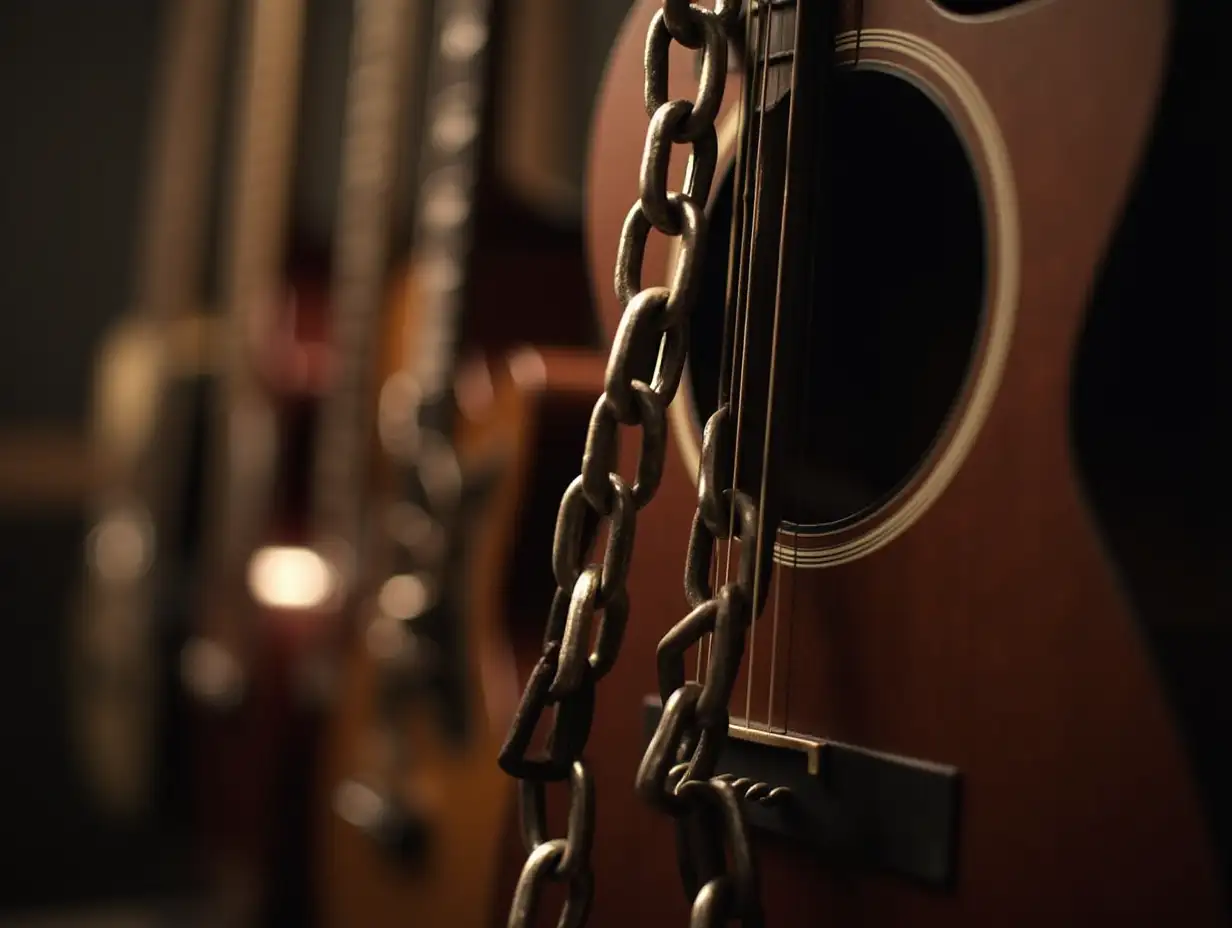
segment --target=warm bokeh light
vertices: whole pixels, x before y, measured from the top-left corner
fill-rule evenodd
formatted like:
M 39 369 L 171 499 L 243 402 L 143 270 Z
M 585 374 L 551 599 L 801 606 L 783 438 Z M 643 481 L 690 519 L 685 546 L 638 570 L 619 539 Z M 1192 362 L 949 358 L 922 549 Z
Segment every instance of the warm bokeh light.
M 321 607 L 330 599 L 337 587 L 336 573 L 326 559 L 310 548 L 293 546 L 268 546 L 257 550 L 249 562 L 248 583 L 251 594 L 258 603 L 271 608 L 284 609 L 309 609 Z

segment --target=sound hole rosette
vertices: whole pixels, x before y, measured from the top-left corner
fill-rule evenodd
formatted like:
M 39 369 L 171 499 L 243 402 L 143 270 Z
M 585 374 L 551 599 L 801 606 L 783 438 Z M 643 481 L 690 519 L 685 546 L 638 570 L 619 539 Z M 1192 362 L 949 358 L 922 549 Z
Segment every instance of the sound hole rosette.
M 855 32 L 840 34 L 836 47 L 838 67 L 860 71 L 878 71 L 906 81 L 930 99 L 950 123 L 965 150 L 975 181 L 983 216 L 985 255 L 983 304 L 967 371 L 949 412 L 926 453 L 891 494 L 853 517 L 826 524 L 788 524 L 780 526 L 773 556 L 778 564 L 806 570 L 847 563 L 879 550 L 909 529 L 946 490 L 975 444 L 997 394 L 1009 352 L 1018 307 L 1020 278 L 1020 232 L 1016 190 L 1007 146 L 991 108 L 970 75 L 946 52 L 920 37 L 889 29 L 866 29 L 859 34 L 858 63 Z M 689 365 L 669 411 L 671 429 L 687 472 L 697 480 L 702 426 Z M 730 107 L 718 125 L 720 177 L 732 165 L 739 128 L 738 107 Z M 678 257 L 674 243 L 666 261 L 669 274 Z M 709 208 L 718 198 L 722 185 L 715 183 Z

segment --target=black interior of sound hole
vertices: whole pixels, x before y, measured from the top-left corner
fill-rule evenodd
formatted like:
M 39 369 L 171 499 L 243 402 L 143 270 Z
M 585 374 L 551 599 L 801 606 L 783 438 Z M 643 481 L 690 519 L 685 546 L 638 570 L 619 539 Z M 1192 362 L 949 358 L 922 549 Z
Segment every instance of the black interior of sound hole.
M 937 5 L 949 12 L 960 16 L 985 14 L 998 11 L 1024 3 L 1027 0 L 934 0 Z
M 776 472 L 786 493 L 784 518 L 800 526 L 840 523 L 881 504 L 913 474 L 943 429 L 970 367 L 982 317 L 986 279 L 983 213 L 977 182 L 967 152 L 949 120 L 928 95 L 904 79 L 876 70 L 847 71 L 836 78 L 823 189 L 830 205 L 818 211 L 821 234 L 792 253 L 814 262 L 814 285 L 807 329 L 783 335 L 807 341 L 807 362 L 794 387 L 790 446 Z M 713 207 L 705 286 L 691 328 L 690 376 L 699 420 L 704 422 L 716 404 L 733 183 L 730 171 Z

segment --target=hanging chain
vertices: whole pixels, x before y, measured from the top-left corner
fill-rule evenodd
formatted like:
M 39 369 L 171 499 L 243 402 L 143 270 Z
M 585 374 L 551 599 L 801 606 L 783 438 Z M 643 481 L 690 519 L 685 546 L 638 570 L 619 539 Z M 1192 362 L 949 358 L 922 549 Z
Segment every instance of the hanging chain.
M 594 895 L 589 858 L 594 832 L 594 785 L 584 754 L 593 718 L 596 685 L 615 665 L 629 613 L 626 585 L 638 512 L 656 495 L 666 456 L 666 410 L 677 390 L 686 360 L 688 319 L 700 287 L 708 219 L 704 211 L 717 162 L 716 120 L 726 82 L 728 37 L 740 13 L 740 0 L 717 0 L 713 11 L 683 0 L 665 0 L 648 28 L 645 59 L 645 102 L 650 121 L 640 172 L 639 198 L 624 220 L 616 259 L 615 290 L 624 308 L 607 365 L 605 387 L 592 412 L 580 473 L 561 498 L 551 563 L 558 586 L 548 617 L 543 652 L 530 676 L 499 758 L 503 771 L 520 780 L 521 829 L 528 856 L 519 879 L 507 923 L 512 928 L 531 926 L 546 882 L 566 882 L 568 893 L 557 928 L 576 928 L 586 922 Z M 698 512 L 693 524 L 686 568 L 686 592 L 691 612 L 661 641 L 657 665 L 664 712 L 637 773 L 637 795 L 675 818 L 680 870 L 692 909 L 691 926 L 723 925 L 737 917 L 746 925 L 761 924 L 756 872 L 739 802 L 730 785 L 712 777 L 728 728 L 727 709 L 753 609 L 753 577 L 758 545 L 756 504 L 718 471 L 731 458 L 727 406 L 722 406 L 705 428 Z M 642 265 L 650 229 L 681 240 L 670 286 L 641 287 Z M 672 40 L 702 53 L 697 100 L 667 99 L 669 54 Z M 708 582 L 715 540 L 728 538 L 734 525 L 742 545 L 737 579 L 714 594 Z M 546 785 L 568 780 L 570 797 L 566 837 L 550 839 L 546 827 Z M 617 472 L 620 425 L 641 427 L 641 449 L 632 486 Z M 714 655 L 704 684 L 685 683 L 684 652 L 712 632 Z M 668 169 L 674 145 L 691 146 L 683 191 L 667 190 Z M 548 710 L 553 713 L 546 751 L 528 757 L 533 731 Z M 601 562 L 588 562 L 602 523 L 607 522 L 607 544 Z M 649 384 L 636 374 L 655 365 Z

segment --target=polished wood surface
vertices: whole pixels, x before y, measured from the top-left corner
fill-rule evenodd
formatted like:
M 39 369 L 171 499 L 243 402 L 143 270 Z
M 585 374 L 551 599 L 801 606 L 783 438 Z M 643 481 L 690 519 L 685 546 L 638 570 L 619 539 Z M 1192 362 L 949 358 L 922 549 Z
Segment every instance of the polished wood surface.
M 317 791 L 318 893 L 326 925 L 481 924 L 494 904 L 495 867 L 503 860 L 497 840 L 512 809 L 513 787 L 496 766 L 497 749 L 518 696 L 512 639 L 523 626 L 520 566 L 529 551 L 549 596 L 551 530 L 527 532 L 527 512 L 538 513 L 545 478 L 549 500 L 563 491 L 579 453 L 589 407 L 601 389 L 602 360 L 517 345 L 582 345 L 592 318 L 586 296 L 583 250 L 576 225 L 548 222 L 518 201 L 496 167 L 502 156 L 490 130 L 506 95 L 498 77 L 501 58 L 512 50 L 504 3 L 436 4 L 434 22 L 440 36 L 427 43 L 426 122 L 419 166 L 421 188 L 408 266 L 393 288 L 379 384 L 398 401 L 400 388 L 412 380 L 440 437 L 456 445 L 464 474 L 494 480 L 453 526 L 449 513 L 430 513 L 450 548 L 443 565 L 421 549 L 412 555 L 414 570 L 427 572 L 429 586 L 451 583 L 448 598 L 419 617 L 424 627 L 399 639 L 407 665 L 422 651 L 445 654 L 444 666 L 393 669 L 393 679 L 415 692 L 390 700 L 391 669 L 368 651 L 370 622 L 379 633 L 381 587 L 402 568 L 387 528 L 407 496 L 415 462 L 398 459 L 396 425 L 374 467 L 375 494 L 385 504 L 372 521 L 381 538 L 365 566 L 368 600 L 358 610 Z M 382 844 L 390 818 L 348 812 L 348 796 L 413 819 L 394 844 L 419 844 L 406 860 Z M 478 132 L 458 144 L 444 144 L 450 116 L 469 98 Z M 471 22 L 482 40 L 468 57 L 445 53 L 450 25 Z M 441 222 L 438 206 L 449 177 L 460 218 Z M 462 654 L 454 655 L 454 636 L 460 637 Z
M 428 840 L 421 862 L 399 861 L 336 813 L 331 800 L 340 784 L 363 774 L 368 742 L 376 725 L 376 665 L 362 632 L 354 637 L 324 759 L 318 818 L 321 840 L 318 860 L 324 925 L 481 925 L 498 902 L 496 874 L 502 860 L 499 839 L 516 807 L 515 785 L 497 768 L 496 756 L 519 695 L 515 645 L 535 623 L 527 613 L 550 595 L 551 574 L 546 568 L 530 581 L 532 595 L 526 596 L 526 578 L 514 575 L 515 562 L 548 564 L 552 526 L 530 529 L 531 507 L 562 492 L 568 478 L 554 462 L 572 462 L 579 452 L 589 410 L 602 387 L 603 359 L 573 351 L 523 349 L 493 364 L 477 360 L 462 369 L 458 387 L 461 422 L 456 442 L 464 471 L 473 472 L 496 465 L 498 477 L 473 524 L 466 569 L 471 596 L 463 615 L 468 697 L 468 738 L 460 746 L 443 737 L 429 705 L 408 711 L 404 735 L 412 757 L 405 780 L 398 785 L 409 805 L 423 814 Z
M 783 843 L 757 836 L 767 923 L 777 925 L 1224 925 L 1228 916 L 1190 769 L 1124 587 L 1106 551 L 1079 480 L 1069 432 L 1071 367 L 1102 256 L 1116 227 L 1149 134 L 1168 53 L 1170 8 L 1165 2 L 1138 3 L 1131 18 L 1116 0 L 1028 3 L 993 15 L 963 18 L 915 0 L 864 0 L 862 26 L 927 39 L 968 75 L 990 107 L 1009 168 L 1016 223 L 988 228 L 1016 237 L 1013 326 L 1003 370 L 981 429 L 946 487 L 902 534 L 865 555 L 817 569 L 780 567 L 766 615 L 780 614 L 776 726 L 959 767 L 963 780 L 958 876 L 952 891 L 928 891 L 893 878 L 848 870 Z M 676 872 L 672 823 L 634 799 L 632 783 L 643 748 L 641 699 L 656 690 L 654 645 L 686 611 L 681 577 L 697 493 L 677 435 L 658 496 L 641 519 L 630 582 L 631 619 L 620 661 L 600 689 L 588 757 L 594 768 L 598 808 L 593 926 L 686 924 L 688 909 Z M 605 330 L 612 335 L 621 311 L 609 284 L 621 222 L 634 199 L 646 121 L 642 97 L 644 36 L 657 2 L 638 3 L 615 51 L 593 125 L 588 222 L 591 269 Z M 970 149 L 983 190 L 990 189 L 994 158 L 969 112 L 953 107 L 945 83 L 904 56 L 894 63 L 935 92 Z M 751 714 L 765 720 L 771 622 L 762 620 L 751 630 L 758 695 Z M 670 96 L 692 97 L 696 87 L 690 51 L 673 46 Z M 666 244 L 655 238 L 643 280 L 665 280 Z M 881 511 L 846 531 L 846 541 L 889 517 Z M 735 689 L 733 714 L 744 715 L 747 667 Z M 1013 267 L 990 260 L 991 291 Z M 637 443 L 623 451 L 623 472 L 632 474 Z M 682 149 L 672 163 L 678 188 L 685 160 Z M 737 76 L 732 76 L 725 106 L 737 99 Z M 836 533 L 818 542 L 823 550 L 844 540 Z

